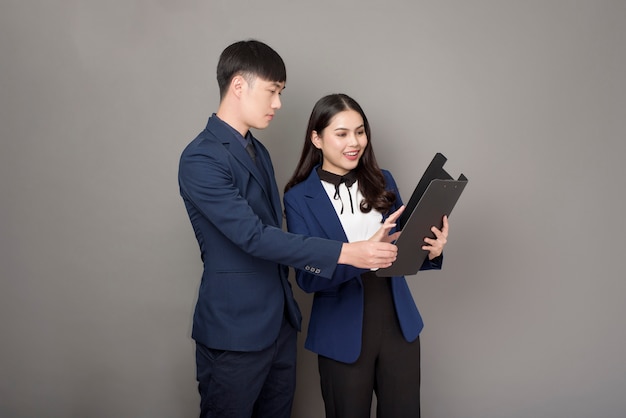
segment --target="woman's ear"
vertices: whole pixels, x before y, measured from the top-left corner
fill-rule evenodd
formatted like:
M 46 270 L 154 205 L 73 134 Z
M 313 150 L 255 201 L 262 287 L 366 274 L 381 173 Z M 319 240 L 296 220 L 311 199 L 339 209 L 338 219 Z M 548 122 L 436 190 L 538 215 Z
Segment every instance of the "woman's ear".
M 317 131 L 312 131 L 311 136 L 311 141 L 314 146 L 319 149 L 321 149 L 321 139 L 318 134 Z

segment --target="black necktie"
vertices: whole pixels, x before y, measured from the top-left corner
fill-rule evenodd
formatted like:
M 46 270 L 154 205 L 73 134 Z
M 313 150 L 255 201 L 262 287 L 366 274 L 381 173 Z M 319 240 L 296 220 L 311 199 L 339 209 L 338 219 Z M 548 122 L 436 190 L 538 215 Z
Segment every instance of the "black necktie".
M 254 146 L 250 140 L 246 146 L 245 148 L 247 152 L 251 158 L 254 163 L 256 164 L 256 153 L 254 147 Z
M 354 208 L 351 195 L 350 188 L 356 181 L 357 177 L 356 172 L 351 171 L 346 174 L 342 176 L 323 170 L 320 166 L 319 168 L 318 166 L 317 173 L 320 179 L 329 183 L 333 184 L 335 187 L 335 193 L 333 199 L 341 201 L 342 205 L 340 214 L 344 214 L 343 213 L 344 208 L 339 191 L 339 187 L 341 183 L 345 183 L 350 199 L 351 210 L 354 215 Z
M 257 155 L 253 144 L 250 140 L 245 148 L 250 157 L 257 168 L 261 173 L 265 186 L 269 188 L 271 186 L 271 182 L 268 174 L 265 169 L 261 160 L 257 160 L 256 157 Z

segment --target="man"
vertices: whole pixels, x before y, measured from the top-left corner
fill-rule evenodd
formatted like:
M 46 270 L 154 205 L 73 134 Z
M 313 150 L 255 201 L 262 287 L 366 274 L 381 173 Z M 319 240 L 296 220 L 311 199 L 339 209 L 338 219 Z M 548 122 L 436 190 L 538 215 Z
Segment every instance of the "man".
M 285 87 L 286 72 L 283 60 L 272 48 L 256 40 L 235 42 L 223 51 L 218 62 L 217 77 L 220 90 L 220 102 L 217 112 L 210 117 L 206 128 L 183 150 L 179 170 L 180 190 L 200 247 L 204 269 L 194 316 L 192 337 L 196 342 L 197 376 L 201 398 L 201 417 L 260 417 L 277 418 L 290 416 L 295 386 L 296 332 L 300 329 L 301 315 L 288 281 L 288 265 L 316 274 L 320 280 L 329 280 L 337 264 L 349 264 L 362 268 L 380 268 L 390 266 L 397 254 L 396 247 L 386 242 L 368 241 L 345 243 L 290 234 L 282 230 L 282 206 L 268 150 L 250 132 L 250 128 L 265 129 L 281 107 L 280 94 Z

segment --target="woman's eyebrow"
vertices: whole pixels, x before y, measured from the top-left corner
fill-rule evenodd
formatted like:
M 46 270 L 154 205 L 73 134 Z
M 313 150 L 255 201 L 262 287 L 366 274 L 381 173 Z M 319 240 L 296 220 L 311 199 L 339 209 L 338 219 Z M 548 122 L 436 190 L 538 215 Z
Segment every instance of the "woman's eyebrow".
M 349 130 L 349 128 L 343 127 L 338 127 L 334 129 L 334 131 L 343 130 Z M 359 129 L 364 128 L 364 124 L 359 125 L 358 127 L 354 128 L 354 130 L 358 130 Z

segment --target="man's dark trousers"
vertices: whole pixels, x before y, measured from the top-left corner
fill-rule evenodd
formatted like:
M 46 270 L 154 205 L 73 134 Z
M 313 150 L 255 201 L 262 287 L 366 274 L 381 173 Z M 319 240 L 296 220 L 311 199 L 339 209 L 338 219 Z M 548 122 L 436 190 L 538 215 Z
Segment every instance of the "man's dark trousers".
M 211 349 L 199 343 L 196 344 L 197 376 L 201 398 L 201 418 L 289 418 L 291 414 L 296 374 L 296 344 L 297 332 L 285 318 L 278 339 L 266 349 L 254 352 L 242 352 L 218 350 Z

